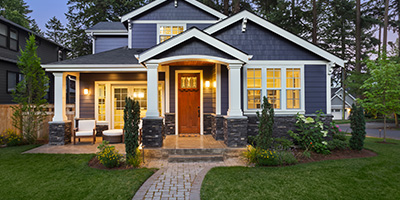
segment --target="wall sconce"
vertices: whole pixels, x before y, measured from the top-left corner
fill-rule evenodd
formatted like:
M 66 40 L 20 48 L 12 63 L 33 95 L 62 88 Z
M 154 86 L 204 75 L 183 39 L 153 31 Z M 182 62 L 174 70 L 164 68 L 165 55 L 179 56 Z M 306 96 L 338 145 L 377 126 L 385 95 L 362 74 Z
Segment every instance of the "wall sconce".
M 89 89 L 87 88 L 86 87 L 83 91 L 84 95 L 89 95 Z
M 210 87 L 210 81 L 206 81 L 205 83 L 205 87 L 208 88 Z
M 213 87 L 216 88 L 217 86 L 217 84 L 215 80 L 213 83 Z
M 142 92 L 139 93 L 139 98 L 144 98 L 144 93 Z

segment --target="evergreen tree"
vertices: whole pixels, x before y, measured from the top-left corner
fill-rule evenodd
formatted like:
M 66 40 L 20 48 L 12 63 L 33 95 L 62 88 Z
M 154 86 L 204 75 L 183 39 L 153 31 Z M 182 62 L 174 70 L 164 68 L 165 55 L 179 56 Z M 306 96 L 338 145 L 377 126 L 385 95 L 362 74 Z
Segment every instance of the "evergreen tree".
M 31 10 L 30 10 L 28 5 L 23 1 L 25 0 L 1 0 L 0 3 L 0 15 L 6 18 L 7 19 L 12 21 L 24 27 L 29 29 L 30 27 L 31 19 L 27 16 L 33 11 Z
M 136 156 L 136 153 L 139 146 L 138 139 L 139 134 L 140 112 L 140 106 L 138 101 L 134 100 L 129 97 L 128 96 L 125 100 L 124 117 L 124 133 L 125 137 L 124 141 L 125 141 L 126 156 L 127 158 Z
M 365 128 L 365 120 L 364 111 L 361 106 L 358 106 L 354 104 L 353 103 L 350 115 L 352 134 L 351 132 L 352 136 L 349 141 L 350 147 L 351 149 L 358 150 L 362 150 L 363 148 L 366 133 Z
M 259 129 L 259 133 L 256 137 L 255 142 L 256 140 L 256 145 L 262 149 L 270 149 L 273 143 L 273 135 L 274 114 L 274 110 L 272 106 L 268 101 L 267 97 L 263 96 L 263 103 L 261 106 L 261 110 L 262 108 L 261 115 L 257 110 L 257 116 L 259 120 L 258 129 Z
M 41 36 L 44 36 L 44 34 L 39 27 L 36 22 L 37 21 L 33 19 L 31 22 L 30 27 L 29 29 L 37 34 Z
M 61 22 L 62 21 L 58 20 L 54 15 L 45 25 L 46 29 L 46 35 L 47 37 L 55 42 L 63 45 L 65 42 L 65 28 Z
M 13 125 L 22 132 L 26 140 L 30 143 L 34 143 L 37 138 L 37 133 L 42 123 L 47 116 L 46 112 L 47 100 L 43 97 L 47 94 L 46 90 L 48 89 L 49 79 L 46 75 L 40 64 L 40 59 L 37 55 L 37 48 L 35 38 L 32 34 L 28 39 L 24 50 L 21 50 L 21 55 L 17 64 L 23 76 L 23 78 L 17 85 L 12 94 L 14 102 L 19 105 L 13 107 L 14 111 L 13 118 Z

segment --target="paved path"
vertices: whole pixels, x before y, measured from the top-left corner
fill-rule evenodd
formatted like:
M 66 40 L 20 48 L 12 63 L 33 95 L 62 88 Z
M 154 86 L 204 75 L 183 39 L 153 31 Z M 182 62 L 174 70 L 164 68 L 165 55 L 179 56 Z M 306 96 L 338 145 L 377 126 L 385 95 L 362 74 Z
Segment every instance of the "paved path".
M 202 182 L 205 176 L 210 169 L 217 166 L 233 166 L 237 165 L 244 166 L 245 164 L 242 160 L 236 159 L 229 159 L 223 162 L 203 163 L 169 163 L 166 161 L 155 161 L 155 163 L 149 163 L 145 166 L 162 165 L 161 169 L 151 176 L 141 187 L 136 193 L 132 200 L 161 200 L 165 199 L 184 200 L 200 200 L 200 191 Z
M 367 136 L 381 138 L 379 137 L 383 138 L 383 123 L 367 123 L 366 126 L 366 130 Z M 389 126 L 390 128 L 386 130 L 386 138 L 388 138 L 400 140 L 400 130 L 396 130 L 393 128 L 394 126 L 393 124 L 389 124 Z M 343 131 L 350 133 L 351 131 L 350 124 L 339 124 L 340 129 Z M 381 132 L 380 130 L 381 128 Z

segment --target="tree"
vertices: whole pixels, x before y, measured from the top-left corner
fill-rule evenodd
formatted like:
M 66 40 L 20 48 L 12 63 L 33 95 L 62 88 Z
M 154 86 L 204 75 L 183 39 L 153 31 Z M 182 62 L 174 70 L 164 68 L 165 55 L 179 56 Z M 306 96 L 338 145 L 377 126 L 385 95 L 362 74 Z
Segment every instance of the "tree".
M 63 45 L 65 42 L 65 28 L 61 22 L 62 21 L 58 20 L 54 15 L 45 25 L 46 29 L 47 29 L 45 34 L 46 34 L 47 37 L 55 42 Z
M 355 69 L 357 72 L 361 72 L 361 0 L 356 0 L 356 56 Z
M 389 0 L 385 0 L 385 5 L 384 20 L 384 24 L 383 41 L 383 46 L 382 50 L 384 53 L 385 55 L 387 52 L 387 43 L 388 45 L 387 40 L 388 31 L 389 21 Z
M 268 101 L 267 97 L 263 96 L 263 103 L 261 106 L 261 110 L 262 108 L 261 115 L 257 110 L 257 116 L 259 120 L 258 129 L 259 129 L 259 133 L 256 137 L 255 142 L 256 140 L 256 145 L 262 149 L 268 149 L 272 146 L 273 140 L 273 135 L 272 137 L 273 132 L 274 116 L 274 110 L 272 106 Z
M 140 106 L 138 101 L 134 100 L 129 97 L 128 96 L 125 100 L 124 117 L 124 137 L 126 153 L 126 157 L 128 158 L 132 158 L 137 157 L 136 153 L 139 146 L 138 141 L 139 132 L 140 112 Z
M 30 17 L 28 17 L 28 14 L 32 12 L 32 10 L 29 10 L 29 6 L 23 1 L 25 0 L 4 0 L 0 1 L 0 15 L 6 18 L 7 19 L 12 21 L 24 27 L 29 29 L 31 27 L 29 26 L 31 22 Z
M 312 0 L 313 8 L 312 6 L 313 21 L 312 38 L 312 42 L 313 44 L 317 44 L 317 15 L 318 17 L 317 12 L 317 3 L 316 1 L 318 0 Z
M 16 89 L 12 92 L 13 101 L 19 105 L 13 107 L 14 111 L 12 119 L 13 119 L 13 125 L 22 132 L 26 140 L 30 143 L 34 143 L 37 138 L 37 133 L 43 121 L 46 117 L 47 100 L 43 97 L 47 94 L 46 90 L 48 89 L 49 79 L 46 75 L 40 64 L 40 59 L 37 55 L 37 48 L 35 38 L 36 36 L 30 35 L 27 41 L 25 49 L 21 51 L 21 55 L 17 64 L 23 77 L 23 79 L 17 84 Z
M 364 111 L 362 107 L 355 104 L 353 104 L 352 107 L 350 115 L 352 134 L 351 132 L 352 136 L 349 141 L 350 147 L 351 149 L 358 150 L 362 150 L 363 148 L 366 133 L 365 128 L 365 120 Z
M 376 115 L 381 113 L 384 117 L 384 140 L 386 143 L 386 122 L 387 116 L 400 111 L 400 64 L 388 59 L 384 56 L 376 61 L 368 61 L 367 65 L 370 70 L 370 76 L 364 83 L 362 87 L 366 90 L 364 93 L 365 99 L 361 100 L 360 101 L 363 107 L 368 111 Z
M 39 27 L 34 19 L 31 21 L 30 27 L 29 29 L 39 35 L 44 36 L 44 34 Z

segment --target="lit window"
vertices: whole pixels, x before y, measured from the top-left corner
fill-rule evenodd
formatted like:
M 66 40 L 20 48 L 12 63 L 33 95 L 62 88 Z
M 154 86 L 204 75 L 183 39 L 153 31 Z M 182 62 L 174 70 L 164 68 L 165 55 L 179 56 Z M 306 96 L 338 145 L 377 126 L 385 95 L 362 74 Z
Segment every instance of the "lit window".
M 300 90 L 287 90 L 287 108 L 290 109 L 299 109 L 300 107 Z
M 248 87 L 247 96 L 247 108 L 250 109 L 259 109 L 261 105 L 261 97 L 262 77 L 262 72 L 260 68 L 249 68 L 251 69 L 247 69 L 247 89 Z
M 106 119 L 106 88 L 105 84 L 99 84 L 98 89 L 98 121 L 105 121 Z
M 280 109 L 280 102 L 281 94 L 280 96 L 281 86 L 281 69 L 273 68 L 269 68 L 271 69 L 267 69 L 267 95 L 269 103 L 271 103 L 274 109 Z
M 138 101 L 140 106 L 140 112 L 141 118 L 145 117 L 145 115 L 147 111 L 147 89 L 145 88 L 134 88 L 133 91 L 133 99 Z
M 288 68 L 286 71 L 286 88 L 288 89 L 287 92 L 287 109 L 299 109 L 300 107 L 300 90 L 294 88 L 299 88 L 301 87 L 300 74 L 300 69 L 296 68 Z
M 159 43 L 161 43 L 169 39 L 174 36 L 179 34 L 183 32 L 185 28 L 183 27 L 185 26 L 171 25 L 161 25 L 159 28 Z

